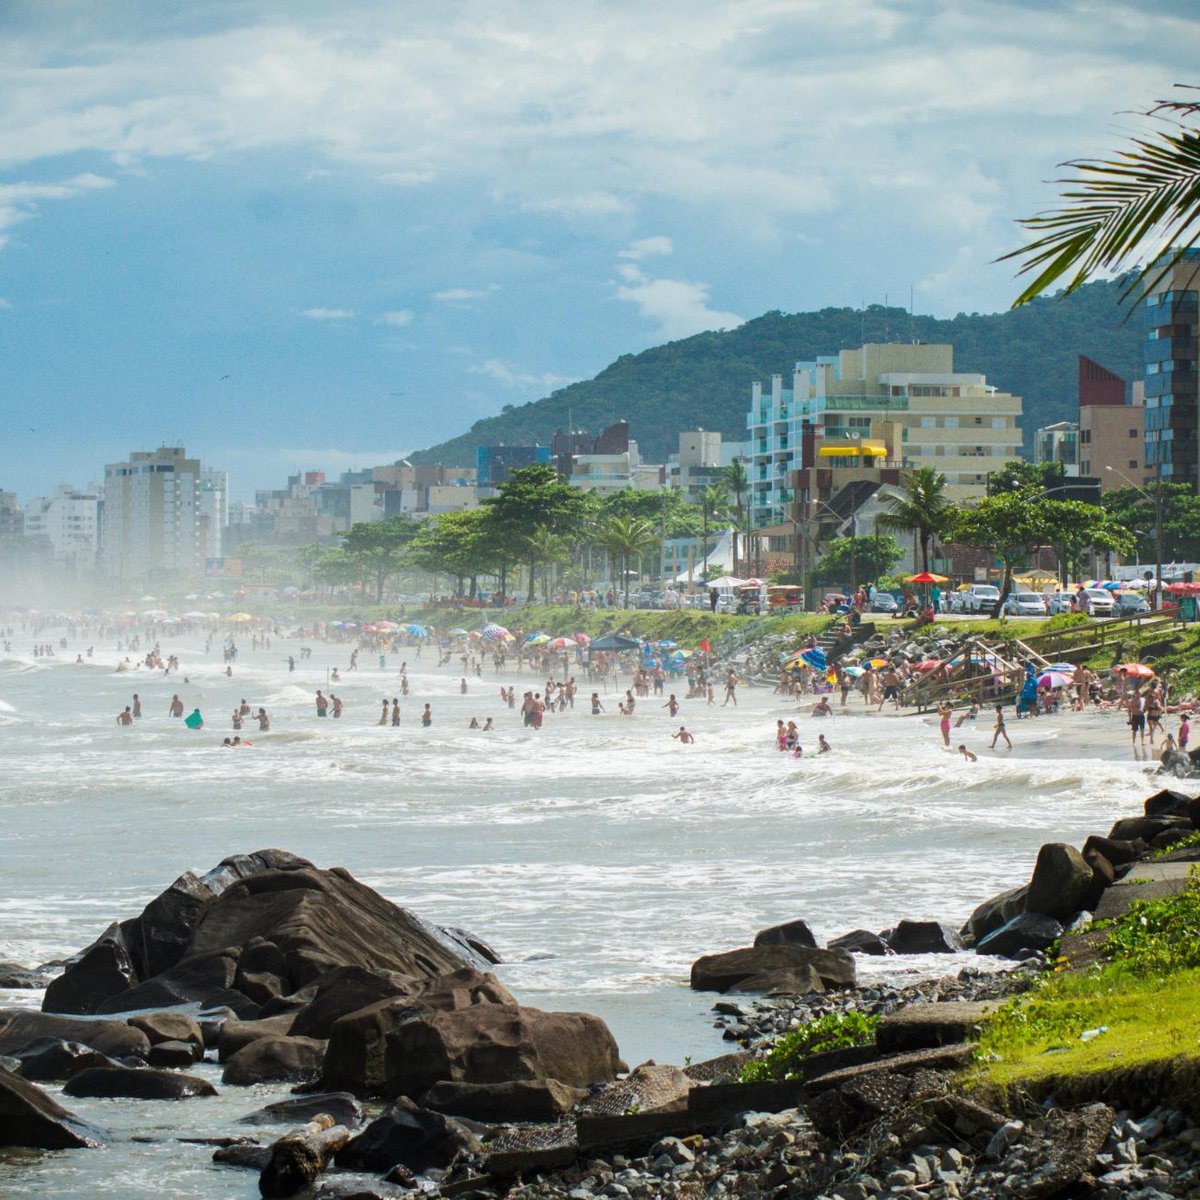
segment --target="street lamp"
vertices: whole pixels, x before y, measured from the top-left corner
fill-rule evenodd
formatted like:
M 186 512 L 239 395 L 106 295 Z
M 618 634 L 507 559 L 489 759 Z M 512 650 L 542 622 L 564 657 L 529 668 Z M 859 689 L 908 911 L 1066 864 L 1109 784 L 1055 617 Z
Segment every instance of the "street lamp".
M 1105 470 L 1116 474 L 1126 481 L 1137 492 L 1154 505 L 1155 511 L 1155 547 L 1156 553 L 1154 599 L 1153 607 L 1157 609 L 1161 607 L 1160 602 L 1162 583 L 1163 531 L 1162 463 L 1159 459 L 1155 495 L 1151 496 L 1122 471 L 1109 465 L 1105 465 Z

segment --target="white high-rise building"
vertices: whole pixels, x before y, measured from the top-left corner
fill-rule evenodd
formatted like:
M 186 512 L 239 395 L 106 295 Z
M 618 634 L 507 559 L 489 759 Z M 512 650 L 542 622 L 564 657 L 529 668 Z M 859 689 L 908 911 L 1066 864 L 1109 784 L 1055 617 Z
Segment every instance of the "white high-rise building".
M 27 507 L 25 517 L 25 537 L 45 537 L 57 562 L 71 565 L 78 569 L 90 569 L 96 565 L 99 549 L 101 489 L 94 484 L 82 489 L 63 484 L 58 486 L 52 496 L 35 498 Z
M 224 556 L 225 530 L 229 523 L 228 473 L 214 468 L 202 468 L 200 472 L 199 496 L 200 534 L 200 556 L 202 560 L 219 559 Z
M 162 447 L 152 452 L 132 452 L 128 461 L 105 466 L 104 505 L 102 521 L 101 558 L 105 573 L 119 583 L 145 586 L 162 575 L 198 573 L 203 567 L 203 539 L 201 535 L 201 465 L 198 459 L 188 458 L 183 447 Z

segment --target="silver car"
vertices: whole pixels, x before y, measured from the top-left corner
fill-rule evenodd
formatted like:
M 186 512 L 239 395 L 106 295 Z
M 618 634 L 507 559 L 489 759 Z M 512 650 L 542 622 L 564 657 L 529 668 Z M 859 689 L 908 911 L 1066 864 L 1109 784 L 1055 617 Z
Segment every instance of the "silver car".
M 1046 608 L 1043 598 L 1040 594 L 1026 591 L 1012 593 L 1006 598 L 1004 609 L 1007 614 L 1018 616 L 1045 616 Z
M 1057 591 L 1049 593 L 1046 601 L 1047 612 L 1051 615 L 1074 612 L 1073 602 L 1075 598 L 1075 593 L 1070 591 Z
M 1088 614 L 1094 617 L 1110 617 L 1114 616 L 1115 606 L 1112 593 L 1106 589 L 1092 588 L 1094 589 L 1084 589 L 1080 598 Z

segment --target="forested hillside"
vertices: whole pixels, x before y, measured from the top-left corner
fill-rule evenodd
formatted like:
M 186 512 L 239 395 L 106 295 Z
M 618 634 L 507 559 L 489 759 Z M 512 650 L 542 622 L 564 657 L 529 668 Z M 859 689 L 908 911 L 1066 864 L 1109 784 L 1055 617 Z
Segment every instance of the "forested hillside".
M 541 399 L 478 422 L 465 434 L 412 456 L 415 461 L 473 466 L 479 444 L 548 444 L 553 431 L 572 423 L 595 434 L 613 422 L 626 418 L 646 461 L 661 461 L 677 448 L 678 431 L 703 427 L 742 440 L 751 383 L 780 373 L 789 381 L 793 363 L 871 342 L 919 340 L 954 344 L 956 370 L 984 372 L 990 383 L 1023 397 L 1026 448 L 1035 428 L 1074 416 L 1077 397 L 1077 354 L 1084 353 L 1127 379 L 1140 376 L 1142 331 L 1139 314 L 1118 306 L 1120 283 L 1095 282 L 1070 295 L 1041 298 L 1018 310 L 992 314 L 961 314 L 949 320 L 910 315 L 899 308 L 834 309 L 792 314 L 769 312 L 732 331 L 705 333 L 619 358 L 591 380 L 575 383 Z

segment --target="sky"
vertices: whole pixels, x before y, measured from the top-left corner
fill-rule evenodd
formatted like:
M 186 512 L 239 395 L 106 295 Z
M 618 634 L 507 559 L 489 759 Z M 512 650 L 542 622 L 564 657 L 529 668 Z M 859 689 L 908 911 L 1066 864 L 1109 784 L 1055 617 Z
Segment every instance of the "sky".
M 247 499 L 299 469 L 342 470 L 385 462 L 465 431 L 474 421 L 594 374 L 620 355 L 762 314 L 889 301 L 939 316 L 1004 309 L 1016 294 L 1012 265 L 992 261 L 1022 241 L 1015 220 L 1052 205 L 1060 161 L 1108 153 L 1149 125 L 1135 114 L 1195 76 L 1200 14 L 1193 0 L 604 0 L 49 0 L 0 2 L 0 486 L 25 501 L 62 483 L 102 481 L 104 464 L 165 443 L 229 471 L 233 498 Z

